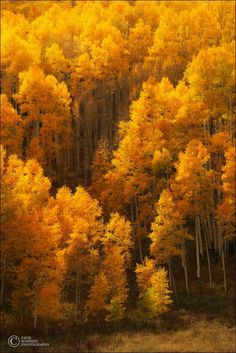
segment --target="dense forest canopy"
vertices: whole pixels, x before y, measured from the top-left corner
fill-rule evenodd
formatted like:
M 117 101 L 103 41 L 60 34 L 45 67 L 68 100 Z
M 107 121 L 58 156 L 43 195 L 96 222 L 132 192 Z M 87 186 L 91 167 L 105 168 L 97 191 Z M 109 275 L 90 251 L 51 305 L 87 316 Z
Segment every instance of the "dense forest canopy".
M 12 1 L 2 1 L 1 124 L 1 203 L 2 255 L 1 302 L 7 322 L 13 321 L 19 325 L 29 320 L 34 327 L 43 322 L 57 321 L 66 325 L 91 321 L 118 321 L 129 315 L 151 319 L 168 310 L 180 291 L 191 296 L 197 283 L 202 283 L 202 271 L 206 272 L 203 283 L 203 290 L 218 284 L 226 292 L 230 290 L 228 279 L 233 270 L 229 265 L 229 259 L 235 251 L 235 152 L 234 148 L 235 128 L 234 120 L 235 102 L 235 3 L 228 1 L 197 2 L 187 1 Z M 180 285 L 175 277 L 184 278 Z

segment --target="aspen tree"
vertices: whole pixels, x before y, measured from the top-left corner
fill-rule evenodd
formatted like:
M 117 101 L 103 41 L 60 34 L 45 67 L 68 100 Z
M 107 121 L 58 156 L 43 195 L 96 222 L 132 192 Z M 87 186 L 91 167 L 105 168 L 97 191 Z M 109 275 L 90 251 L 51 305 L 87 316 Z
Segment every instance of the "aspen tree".
M 171 265 L 171 258 L 174 256 L 181 256 L 182 264 L 184 269 L 186 285 L 186 290 L 188 294 L 188 279 L 186 262 L 185 257 L 185 252 L 183 246 L 185 240 L 192 239 L 184 225 L 184 220 L 178 209 L 178 204 L 173 201 L 173 196 L 169 190 L 164 190 L 161 195 L 158 202 L 157 207 L 157 216 L 151 226 L 152 231 L 149 235 L 152 241 L 150 248 L 151 255 L 155 258 L 157 263 L 163 264 L 168 263 L 169 265 L 169 275 L 171 280 L 172 274 Z M 170 280 L 170 286 L 173 281 Z
M 17 114 L 16 110 L 10 104 L 6 95 L 2 93 L 1 98 L 1 141 L 2 145 L 6 148 L 8 155 L 13 154 L 17 154 L 20 158 L 22 153 L 23 132 L 22 125 L 22 121 L 21 117 Z
M 144 263 L 137 265 L 135 272 L 136 272 L 138 288 L 139 288 L 139 306 L 141 310 L 141 315 L 151 319 L 156 318 L 162 313 L 168 311 L 168 308 L 172 301 L 170 297 L 171 292 L 169 289 L 166 270 L 163 268 L 155 268 L 155 262 L 147 259 L 146 259 Z
M 205 212 L 208 204 L 210 204 L 210 198 L 212 185 L 211 184 L 211 171 L 207 171 L 205 164 L 210 158 L 206 148 L 199 140 L 192 140 L 188 145 L 185 152 L 179 154 L 179 162 L 176 163 L 177 173 L 175 179 L 177 184 L 175 190 L 176 194 L 187 202 L 187 208 L 185 211 L 187 215 L 194 217 L 195 221 L 195 232 L 196 250 L 197 272 L 197 278 L 200 278 L 200 255 L 203 256 L 203 252 L 201 224 L 202 220 L 206 217 Z M 211 280 L 209 257 L 208 257 L 209 277 Z M 205 247 L 208 247 L 207 243 Z

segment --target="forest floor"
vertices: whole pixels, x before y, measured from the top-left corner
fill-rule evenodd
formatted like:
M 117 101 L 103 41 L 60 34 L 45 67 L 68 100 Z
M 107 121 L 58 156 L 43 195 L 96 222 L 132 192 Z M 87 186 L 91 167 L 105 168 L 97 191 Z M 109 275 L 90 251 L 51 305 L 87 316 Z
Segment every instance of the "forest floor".
M 179 310 L 169 315 L 164 321 L 157 323 L 156 327 L 148 328 L 138 328 L 129 330 L 119 329 L 116 332 L 91 334 L 78 338 L 74 335 L 66 335 L 60 338 L 49 339 L 50 345 L 47 349 L 42 347 L 31 350 L 30 348 L 22 350 L 23 347 L 12 348 L 8 347 L 4 347 L 2 353 L 14 351 L 15 352 L 58 352 L 68 353 L 93 352 L 236 352 L 235 337 L 235 322 L 221 317 L 217 319 L 213 318 L 207 314 L 201 314 L 192 312 L 185 310 Z
M 138 332 L 133 334 L 123 333 L 102 337 L 92 337 L 93 341 L 99 340 L 96 348 L 91 349 L 91 351 L 104 352 L 235 352 L 235 345 L 234 330 L 232 327 L 231 329 L 217 322 L 198 321 L 193 326 L 186 329 L 173 332 L 157 334 L 159 333 Z M 87 348 L 85 344 L 85 351 L 90 351 L 87 344 Z
M 186 320 L 183 328 L 171 330 L 161 330 L 157 327 L 156 332 L 153 330 L 140 330 L 128 332 L 123 331 L 109 334 L 99 334 L 91 335 L 79 341 L 69 344 L 65 342 L 60 344 L 56 343 L 51 345 L 47 352 L 135 352 L 236 352 L 235 339 L 235 326 L 227 323 L 224 323 L 215 319 L 211 320 L 205 317 L 194 316 L 186 311 L 184 320 Z M 39 350 L 39 352 L 45 352 L 45 350 Z

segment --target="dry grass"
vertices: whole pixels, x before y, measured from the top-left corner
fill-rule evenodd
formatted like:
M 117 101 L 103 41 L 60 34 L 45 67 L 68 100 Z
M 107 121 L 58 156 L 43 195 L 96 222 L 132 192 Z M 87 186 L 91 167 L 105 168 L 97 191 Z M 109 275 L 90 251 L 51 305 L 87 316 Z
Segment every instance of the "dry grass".
M 103 342 L 94 349 L 98 352 L 235 352 L 235 333 L 234 329 L 224 326 L 218 322 L 212 322 L 201 321 L 193 323 L 194 325 L 184 330 L 180 330 L 163 334 L 163 333 L 158 334 L 141 332 L 133 334 L 116 334 L 103 339 Z
M 74 353 L 89 352 L 180 352 L 235 352 L 235 328 L 230 327 L 223 323 L 216 320 L 211 320 L 204 316 L 198 316 L 190 315 L 190 313 L 182 312 L 181 316 L 183 320 L 181 325 L 177 325 L 177 329 L 167 330 L 160 327 L 153 332 L 147 330 L 139 330 L 135 332 L 124 332 L 109 334 L 96 334 L 88 336 L 84 339 L 74 336 L 57 337 L 60 339 L 48 340 L 44 339 L 45 342 L 50 342 L 50 346 L 46 348 L 41 347 L 36 350 L 27 350 L 22 347 L 18 347 L 13 350 L 16 352 L 27 352 L 31 353 L 36 351 L 41 353 L 52 352 Z M 1 352 L 6 352 L 13 351 L 7 345 Z

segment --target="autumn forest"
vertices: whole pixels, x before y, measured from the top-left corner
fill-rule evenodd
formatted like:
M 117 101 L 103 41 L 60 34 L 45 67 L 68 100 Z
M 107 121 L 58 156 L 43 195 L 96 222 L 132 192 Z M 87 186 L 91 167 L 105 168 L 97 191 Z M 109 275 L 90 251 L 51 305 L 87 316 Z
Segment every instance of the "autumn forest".
M 1 251 L 1 311 L 3 327 L 28 327 L 48 333 L 55 327 L 63 331 L 75 327 L 120 327 L 124 322 L 136 325 L 151 322 L 157 324 L 162 316 L 188 305 L 196 308 L 199 295 L 209 297 L 216 295 L 226 301 L 233 296 L 234 257 L 236 252 L 235 233 L 235 120 L 235 2 L 211 1 L 202 2 L 180 1 L 27 1 L 9 0 L 1 2 L 1 50 Z

